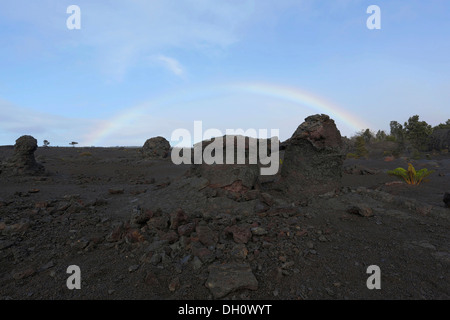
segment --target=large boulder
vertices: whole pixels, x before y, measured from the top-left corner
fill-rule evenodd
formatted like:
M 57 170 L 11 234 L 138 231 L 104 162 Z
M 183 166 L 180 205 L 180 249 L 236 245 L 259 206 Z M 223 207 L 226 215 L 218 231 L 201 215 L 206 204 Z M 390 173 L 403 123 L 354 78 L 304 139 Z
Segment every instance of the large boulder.
M 342 150 L 343 144 L 341 135 L 334 122 L 329 116 L 323 114 L 321 115 L 314 115 L 306 118 L 304 123 L 299 126 L 292 136 L 287 142 L 284 157 L 283 164 L 281 168 L 281 180 L 280 182 L 288 193 L 299 198 L 304 198 L 328 192 L 334 190 L 339 187 L 341 181 L 344 156 Z
M 240 136 L 224 136 L 201 142 L 201 144 L 196 144 L 192 150 L 192 159 L 195 160 L 195 149 L 198 148 L 201 150 L 202 160 L 201 164 L 194 164 L 191 172 L 208 180 L 210 187 L 217 188 L 226 188 L 230 187 L 240 191 L 254 189 L 256 185 L 260 171 L 259 163 L 259 154 L 256 155 L 255 161 L 251 161 L 251 154 L 258 152 L 262 140 Z M 223 164 L 213 163 L 209 163 L 204 159 L 208 155 L 223 159 Z M 227 163 L 227 141 L 234 147 L 232 152 L 233 160 Z M 241 146 L 238 141 L 241 139 L 243 148 L 242 157 L 238 150 Z M 270 139 L 267 139 L 267 147 L 270 153 Z M 238 155 L 241 158 L 243 163 L 238 163 Z M 252 146 L 257 146 L 253 151 Z M 215 153 L 219 151 L 221 155 Z
M 170 151 L 170 143 L 164 138 L 159 136 L 157 137 L 151 138 L 146 141 L 141 150 L 144 157 L 151 159 L 160 159 L 165 158 L 169 155 Z
M 14 148 L 14 153 L 12 157 L 2 165 L 5 172 L 14 175 L 36 175 L 43 174 L 45 171 L 44 167 L 40 164 L 35 161 L 34 153 L 37 148 L 37 140 L 31 136 L 25 135 L 17 139 Z
M 450 144 L 450 129 L 435 129 L 429 138 L 429 149 L 432 150 L 442 150 L 447 149 L 448 151 Z

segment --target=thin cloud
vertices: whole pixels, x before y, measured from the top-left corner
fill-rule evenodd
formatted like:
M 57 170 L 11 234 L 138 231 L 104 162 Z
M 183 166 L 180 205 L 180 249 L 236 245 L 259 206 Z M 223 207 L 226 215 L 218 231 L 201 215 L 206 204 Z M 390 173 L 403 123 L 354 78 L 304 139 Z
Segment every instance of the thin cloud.
M 174 74 L 178 76 L 183 76 L 185 72 L 183 66 L 176 59 L 162 55 L 158 55 L 156 58 L 160 63 Z

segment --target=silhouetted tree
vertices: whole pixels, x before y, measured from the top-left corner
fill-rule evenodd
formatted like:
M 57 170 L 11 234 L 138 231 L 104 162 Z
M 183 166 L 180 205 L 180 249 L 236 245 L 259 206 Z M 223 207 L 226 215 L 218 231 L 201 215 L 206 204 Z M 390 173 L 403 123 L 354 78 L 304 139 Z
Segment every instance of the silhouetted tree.
M 432 127 L 424 121 L 419 121 L 419 115 L 414 115 L 407 120 L 409 121 L 404 123 L 405 133 L 406 137 L 411 144 L 418 150 L 422 150 L 426 149 L 427 145 L 428 138 L 432 132 Z
M 438 129 L 450 129 L 450 119 L 449 119 L 444 123 L 442 123 L 434 127 L 433 130 Z

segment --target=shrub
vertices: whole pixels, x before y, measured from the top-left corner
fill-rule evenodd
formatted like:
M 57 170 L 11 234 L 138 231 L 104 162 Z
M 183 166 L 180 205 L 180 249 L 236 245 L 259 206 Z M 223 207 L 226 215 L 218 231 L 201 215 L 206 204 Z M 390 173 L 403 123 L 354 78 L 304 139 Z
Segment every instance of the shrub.
M 357 155 L 354 153 L 348 153 L 346 156 L 347 159 L 357 159 L 359 158 L 358 155 Z
M 428 169 L 424 168 L 418 171 L 417 172 L 411 163 L 409 163 L 408 166 L 408 170 L 406 170 L 402 168 L 397 168 L 388 172 L 389 175 L 396 176 L 403 179 L 407 184 L 414 185 L 418 185 L 427 177 L 432 173 L 435 171 L 429 171 Z
M 356 139 L 356 154 L 358 158 L 363 157 L 367 157 L 368 153 L 368 150 L 366 149 L 364 137 L 360 136 L 359 135 Z

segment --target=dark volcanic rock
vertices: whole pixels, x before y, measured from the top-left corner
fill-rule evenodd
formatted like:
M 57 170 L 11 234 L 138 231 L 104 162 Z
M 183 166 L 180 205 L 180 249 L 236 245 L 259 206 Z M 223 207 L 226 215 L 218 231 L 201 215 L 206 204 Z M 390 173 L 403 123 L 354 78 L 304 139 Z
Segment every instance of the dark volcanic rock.
M 258 282 L 248 264 L 231 263 L 230 264 L 216 265 L 211 265 L 209 268 L 210 274 L 205 286 L 209 288 L 215 298 L 221 298 L 236 290 L 242 289 L 257 290 L 258 288 Z
M 169 155 L 170 149 L 170 144 L 165 138 L 161 137 L 155 137 L 147 140 L 142 148 L 142 154 L 147 158 L 154 159 L 158 159 L 165 158 Z
M 440 150 L 449 149 L 450 143 L 450 129 L 435 129 L 429 138 L 429 149 L 432 150 Z
M 257 183 L 260 172 L 260 149 L 264 156 L 270 156 L 272 147 L 271 144 L 271 139 L 258 139 L 241 136 L 224 136 L 205 141 L 200 144 L 195 145 L 192 151 L 192 159 L 195 159 L 195 150 L 197 149 L 197 154 L 203 155 L 202 164 L 194 164 L 190 173 L 205 178 L 209 181 L 209 186 L 213 188 L 226 188 L 239 193 L 254 189 Z M 205 155 L 211 156 L 213 164 L 205 160 Z M 213 162 L 217 158 L 218 162 Z M 232 152 L 226 152 L 232 149 Z
M 16 143 L 14 147 L 14 154 L 7 162 L 3 164 L 3 168 L 5 172 L 15 175 L 36 175 L 43 174 L 45 171 L 44 167 L 40 164 L 35 161 L 34 153 L 37 148 L 37 140 L 31 136 L 25 135 L 16 140 Z
M 443 202 L 444 202 L 446 207 L 449 208 L 450 208 L 450 192 L 446 192 L 444 195 Z
M 342 176 L 342 169 L 344 157 L 342 153 L 342 139 L 339 131 L 336 126 L 334 121 L 324 114 L 309 116 L 297 129 L 288 141 L 281 170 L 282 183 L 289 194 L 293 194 L 297 197 L 309 197 L 314 195 L 328 192 L 334 190 L 339 187 Z
M 353 214 L 359 215 L 365 217 L 369 217 L 373 216 L 373 210 L 368 206 L 363 204 L 359 204 L 357 205 L 352 206 L 348 208 L 347 207 L 347 212 Z

